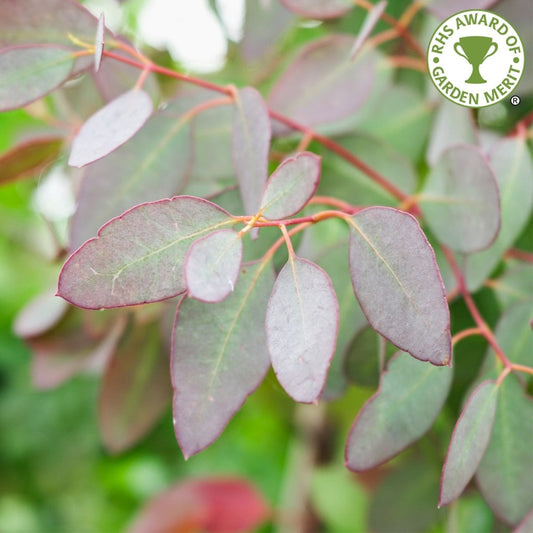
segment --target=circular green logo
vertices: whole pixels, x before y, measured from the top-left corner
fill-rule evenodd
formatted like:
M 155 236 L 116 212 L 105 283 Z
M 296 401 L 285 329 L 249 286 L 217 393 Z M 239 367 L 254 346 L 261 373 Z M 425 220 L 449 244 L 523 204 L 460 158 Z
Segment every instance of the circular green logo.
M 509 22 L 498 15 L 482 10 L 468 10 L 456 14 L 443 21 L 435 31 L 429 43 L 427 52 L 428 70 L 434 84 L 441 94 L 457 104 L 475 108 L 489 106 L 511 96 L 521 77 L 524 69 L 524 49 L 519 35 Z

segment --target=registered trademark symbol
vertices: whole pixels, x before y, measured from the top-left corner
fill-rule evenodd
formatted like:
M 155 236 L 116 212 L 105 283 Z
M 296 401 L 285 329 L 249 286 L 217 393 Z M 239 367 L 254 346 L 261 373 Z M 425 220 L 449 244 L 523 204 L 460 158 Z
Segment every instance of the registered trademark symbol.
M 517 106 L 520 104 L 521 100 L 519 96 L 515 95 L 514 95 L 510 98 L 510 102 L 513 106 Z

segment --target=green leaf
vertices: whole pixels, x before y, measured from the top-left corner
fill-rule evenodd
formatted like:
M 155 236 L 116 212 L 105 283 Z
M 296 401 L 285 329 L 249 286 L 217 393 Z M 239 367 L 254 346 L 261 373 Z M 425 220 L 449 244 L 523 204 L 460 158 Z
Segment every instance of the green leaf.
M 418 359 L 438 365 L 450 364 L 451 346 L 449 314 L 444 288 L 433 251 L 415 218 L 405 212 L 383 207 L 371 207 L 358 212 L 350 221 L 350 271 L 355 294 L 371 326 L 398 347 Z
M 111 308 L 157 301 L 173 297 L 185 291 L 186 287 L 183 277 L 183 266 L 186 254 L 192 242 L 201 237 L 216 230 L 234 223 L 230 215 L 214 204 L 199 198 L 183 196 L 142 204 L 131 209 L 103 226 L 96 237 L 88 241 L 73 254 L 64 265 L 59 278 L 58 295 L 75 305 L 89 309 Z
M 439 502 L 439 506 L 446 505 L 450 503 L 460 495 L 476 471 L 488 445 L 494 422 L 498 396 L 498 385 L 493 381 L 484 381 L 472 393 L 461 414 L 454 429 L 442 472 L 441 487 Z
M 502 308 L 506 308 L 513 303 L 530 298 L 533 293 L 533 265 L 520 263 L 505 271 L 503 275 L 492 281 L 490 286 L 495 292 L 497 298 Z
M 200 451 L 217 439 L 230 419 L 263 379 L 270 365 L 264 331 L 264 318 L 274 279 L 271 262 L 247 264 L 242 267 L 239 282 L 232 293 L 223 301 L 216 304 L 209 304 L 185 298 L 179 305 L 174 329 L 171 370 L 174 393 L 174 425 L 177 439 L 186 458 Z
M 291 11 L 297 14 L 312 18 L 323 19 L 336 18 L 342 16 L 353 7 L 353 3 L 348 0 L 281 0 L 284 6 Z
M 437 367 L 414 359 L 404 352 L 400 352 L 389 361 L 388 369 L 383 373 L 378 391 L 368 400 L 359 413 L 351 429 L 346 446 L 346 464 L 349 469 L 359 471 L 370 469 L 390 459 L 424 434 L 431 426 L 442 408 L 450 387 L 453 373 L 449 367 Z
M 519 137 L 508 137 L 497 144 L 490 154 L 490 161 L 498 182 L 501 201 L 501 229 L 495 242 L 486 250 L 467 256 L 465 272 L 467 284 L 470 291 L 475 291 L 480 288 L 483 283 L 518 236 L 527 222 L 533 205 L 533 166 L 528 148 L 525 140 Z
M 153 323 L 145 327 L 136 326 L 122 342 L 108 364 L 103 377 L 99 401 L 99 421 L 102 438 L 108 450 L 115 452 L 120 452 L 132 446 L 151 429 L 169 403 L 172 396 L 172 390 L 170 384 L 168 355 L 164 353 L 158 325 Z
M 488 506 L 479 494 L 469 494 L 462 497 L 450 506 L 447 516 L 445 533 L 462 533 L 466 531 L 473 533 L 491 533 L 493 530 L 494 516 Z
M 288 394 L 296 401 L 307 403 L 316 401 L 323 389 L 331 359 L 334 353 L 338 326 L 338 306 L 337 299 L 328 275 L 319 267 L 310 261 L 291 255 L 288 262 L 279 273 L 268 305 L 265 324 L 268 348 L 273 368 L 280 383 Z
M 74 62 L 73 53 L 61 46 L 49 45 L 39 46 L 21 46 L 9 48 L 0 51 L 0 70 L 2 74 L 0 78 L 0 112 L 24 106 L 45 95 L 60 85 L 70 76 Z
M 533 507 L 533 400 L 526 395 L 517 379 L 512 374 L 503 381 L 500 387 L 497 411 L 490 441 L 476 474 L 477 481 L 482 494 L 496 515 L 511 525 L 517 525 Z
M 500 204 L 498 187 L 491 168 L 479 149 L 471 146 L 461 145 L 450 148 L 443 152 L 437 163 L 432 169 L 423 189 L 419 204 L 431 230 L 442 243 L 459 252 L 469 253 L 485 249 L 494 241 L 499 230 L 500 222 Z
M 295 214 L 303 208 L 314 194 L 320 180 L 320 157 L 308 152 L 302 152 L 293 157 L 285 159 L 271 176 L 266 185 L 261 201 L 260 211 L 265 218 L 273 220 L 286 218 Z
M 513 533 L 531 533 L 532 530 L 533 532 L 533 508 L 532 511 L 528 513 L 524 519 L 518 526 L 514 531 Z
M 315 511 L 329 531 L 352 533 L 366 530 L 366 525 L 364 520 L 368 497 L 362 487 L 358 485 L 355 477 L 344 468 L 336 466 L 314 468 L 311 487 L 311 501 Z
M 199 239 L 192 244 L 186 257 L 184 267 L 184 274 L 189 296 L 201 301 L 214 303 L 223 300 L 234 290 L 241 264 L 243 252 L 243 245 L 242 240 L 236 232 L 230 229 L 222 229 Z

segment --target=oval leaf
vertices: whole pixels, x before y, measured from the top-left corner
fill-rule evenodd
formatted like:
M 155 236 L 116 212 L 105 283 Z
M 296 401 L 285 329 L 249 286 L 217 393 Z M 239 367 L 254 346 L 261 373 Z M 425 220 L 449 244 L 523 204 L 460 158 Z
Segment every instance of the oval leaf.
M 266 182 L 268 170 L 268 157 L 270 146 L 271 128 L 268 110 L 264 101 L 259 92 L 249 86 L 236 92 L 232 142 L 232 152 L 235 169 L 245 210 L 245 214 L 252 215 L 258 211 L 262 193 Z
M 481 493 L 496 515 L 511 525 L 517 525 L 533 507 L 533 400 L 525 394 L 519 382 L 514 375 L 509 375 L 500 386 L 497 410 L 490 442 L 476 473 L 476 477 Z
M 61 46 L 49 45 L 39 46 L 19 46 L 5 49 L 0 51 L 0 70 L 2 74 L 0 78 L 0 112 L 24 106 L 45 95 L 60 85 L 70 76 L 74 62 L 72 52 Z
M 330 280 L 325 271 L 310 261 L 293 256 L 281 270 L 276 281 L 267 309 L 266 324 L 267 343 L 273 368 L 280 383 L 290 396 L 297 401 L 308 403 L 316 401 L 324 386 L 329 366 L 334 353 L 339 319 L 339 312 L 337 299 Z
M 168 368 L 169 364 L 168 355 L 163 352 L 158 324 L 152 324 L 143 328 L 133 327 L 128 337 L 119 345 L 118 349 L 109 362 L 102 380 L 99 401 L 99 422 L 102 438 L 109 451 L 119 452 L 129 448 L 148 432 L 157 421 L 172 397 Z
M 286 218 L 300 211 L 307 203 L 314 194 L 320 180 L 320 157 L 308 152 L 302 152 L 283 161 L 269 179 L 262 197 L 260 211 L 265 218 L 273 220 Z
M 308 126 L 330 122 L 343 118 L 358 109 L 369 95 L 374 83 L 377 56 L 371 51 L 361 53 L 355 62 L 350 60 L 350 52 L 353 42 L 352 36 L 332 35 L 313 42 L 304 48 L 275 84 L 268 98 L 270 108 Z M 291 130 L 280 126 L 276 131 L 281 134 Z
M 478 148 L 464 145 L 453 147 L 445 151 L 431 171 L 425 184 L 419 204 L 431 230 L 442 243 L 459 252 L 470 253 L 487 248 L 496 237 L 500 227 L 500 207 L 498 186 L 491 168 Z
M 306 16 L 311 18 L 322 19 L 337 18 L 348 12 L 355 4 L 349 0 L 281 0 L 284 6 L 295 13 Z
M 33 337 L 44 333 L 57 324 L 65 314 L 68 308 L 68 304 L 63 300 L 49 291 L 38 296 L 32 300 L 20 311 L 15 320 L 13 328 L 15 334 L 23 338 Z
M 407 354 L 400 352 L 390 360 L 388 368 L 382 376 L 379 390 L 367 401 L 359 413 L 351 429 L 346 446 L 346 464 L 349 469 L 359 471 L 370 469 L 390 459 L 420 437 L 430 428 L 440 411 L 448 394 L 453 374 L 449 367 L 438 367 L 415 360 Z
M 469 290 L 473 292 L 479 288 L 497 265 L 505 253 L 522 231 L 527 222 L 533 206 L 533 164 L 529 150 L 525 140 L 519 137 L 507 137 L 496 145 L 493 151 L 489 154 L 490 162 L 495 174 L 499 187 L 501 202 L 501 226 L 499 234 L 493 244 L 487 250 L 468 256 L 466 262 L 465 276 Z
M 488 445 L 493 426 L 496 411 L 498 387 L 494 381 L 485 381 L 477 387 L 471 395 L 454 429 L 442 473 L 439 506 L 449 504 L 460 495 L 476 471 Z
M 0 156 L 0 184 L 4 184 L 11 181 L 23 178 L 36 176 L 59 156 L 63 140 L 62 138 L 55 136 L 48 136 L 30 139 L 19 144 Z
M 241 264 L 243 252 L 242 240 L 235 231 L 228 229 L 222 229 L 199 239 L 192 244 L 185 260 L 184 275 L 188 291 L 191 297 L 204 302 L 219 302 L 228 296 L 234 290 Z
M 183 481 L 169 488 L 151 500 L 143 509 L 127 533 L 159 533 L 203 531 L 210 533 L 239 532 L 251 531 L 260 525 L 265 519 L 269 512 L 267 504 L 254 487 L 244 480 L 228 478 L 203 478 Z
M 176 113 L 156 112 L 133 138 L 106 157 L 89 165 L 86 169 L 79 191 L 77 209 L 72 219 L 70 231 L 70 250 L 75 250 L 88 239 L 94 236 L 99 228 L 106 222 L 138 204 L 170 197 L 180 193 L 185 186 L 191 168 L 192 156 L 191 128 L 189 122 L 181 120 L 181 100 L 179 109 Z M 173 110 L 178 104 L 177 100 L 167 108 Z M 185 107 L 189 102 L 182 102 Z
M 359 212 L 351 218 L 350 245 L 350 271 L 355 294 L 371 326 L 394 344 L 418 359 L 438 365 L 450 364 L 451 354 L 450 320 L 445 291 L 433 251 L 415 218 L 408 214 L 391 208 L 381 207 L 371 207 Z
M 133 137 L 151 115 L 153 107 L 151 97 L 141 89 L 133 89 L 110 102 L 89 118 L 83 125 L 74 140 L 69 160 L 70 165 L 80 167 L 104 157 Z
M 233 224 L 230 215 L 214 204 L 199 198 L 183 196 L 139 205 L 110 221 L 99 230 L 97 237 L 88 241 L 73 254 L 64 265 L 59 278 L 58 295 L 77 306 L 89 309 L 111 308 L 157 301 L 173 297 L 185 291 L 186 287 L 183 277 L 183 266 L 186 254 L 193 241 L 222 227 Z
M 174 425 L 177 439 L 186 458 L 200 451 L 217 439 L 230 419 L 263 379 L 270 365 L 264 331 L 264 318 L 269 297 L 273 284 L 273 273 L 270 263 L 257 263 L 243 266 L 238 283 L 233 293 L 220 303 L 210 304 L 184 298 L 179 305 L 174 328 L 171 369 L 174 392 Z M 191 334 L 194 330 L 202 334 Z

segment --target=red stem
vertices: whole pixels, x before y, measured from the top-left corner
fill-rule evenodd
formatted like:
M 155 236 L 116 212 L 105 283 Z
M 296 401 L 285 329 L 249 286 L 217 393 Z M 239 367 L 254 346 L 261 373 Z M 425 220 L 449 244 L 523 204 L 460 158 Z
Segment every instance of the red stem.
M 512 248 L 514 249 L 509 249 L 506 254 L 506 258 L 507 257 L 518 259 L 529 263 L 533 263 L 533 253 L 524 251 L 517 249 Z

